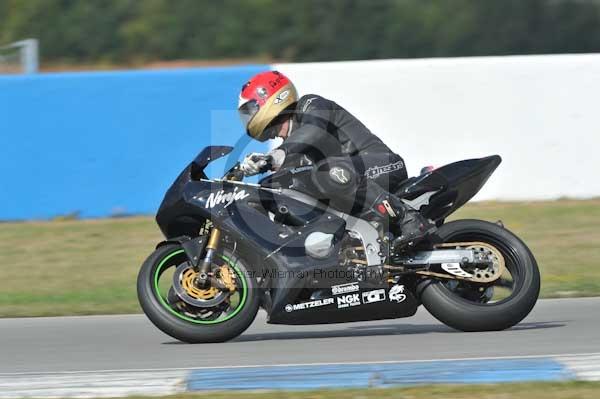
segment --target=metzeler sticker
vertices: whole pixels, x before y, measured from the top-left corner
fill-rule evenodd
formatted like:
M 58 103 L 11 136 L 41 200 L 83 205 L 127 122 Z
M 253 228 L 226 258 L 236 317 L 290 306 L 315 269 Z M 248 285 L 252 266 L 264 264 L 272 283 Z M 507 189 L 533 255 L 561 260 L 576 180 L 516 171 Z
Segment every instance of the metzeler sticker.
M 404 293 L 404 285 L 395 285 L 390 289 L 389 293 L 389 297 L 390 301 L 394 301 L 398 303 L 400 303 L 404 301 L 407 297 Z
M 340 308 L 346 308 L 348 307 L 360 305 L 361 303 L 359 294 L 347 294 L 349 295 L 344 295 L 336 297 L 337 303 L 337 307 Z
M 324 306 L 334 304 L 334 298 L 324 298 L 326 299 L 314 300 L 316 301 L 305 302 L 297 304 L 289 304 L 285 306 L 285 311 L 290 312 L 298 310 L 303 310 L 311 308 Z
M 373 303 L 383 301 L 386 299 L 385 290 L 383 289 L 377 289 L 379 290 L 375 290 L 362 293 L 362 299 L 364 304 Z
M 349 283 L 338 285 L 336 285 L 331 287 L 333 295 L 344 294 L 359 291 L 359 287 L 358 283 L 354 282 L 350 283 Z

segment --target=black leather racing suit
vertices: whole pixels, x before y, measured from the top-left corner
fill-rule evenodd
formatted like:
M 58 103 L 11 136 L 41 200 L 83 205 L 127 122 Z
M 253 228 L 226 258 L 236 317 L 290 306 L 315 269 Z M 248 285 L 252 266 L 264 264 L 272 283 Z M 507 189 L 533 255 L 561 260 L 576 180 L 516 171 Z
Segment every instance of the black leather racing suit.
M 292 110 L 292 127 L 288 137 L 279 148 L 286 154 L 282 169 L 300 166 L 309 162 L 316 165 L 312 180 L 318 188 L 321 199 L 329 202 L 331 206 L 351 214 L 361 214 L 370 210 L 379 199 L 394 192 L 399 183 L 408 178 L 403 159 L 387 146 L 353 115 L 334 102 L 313 94 L 301 97 Z

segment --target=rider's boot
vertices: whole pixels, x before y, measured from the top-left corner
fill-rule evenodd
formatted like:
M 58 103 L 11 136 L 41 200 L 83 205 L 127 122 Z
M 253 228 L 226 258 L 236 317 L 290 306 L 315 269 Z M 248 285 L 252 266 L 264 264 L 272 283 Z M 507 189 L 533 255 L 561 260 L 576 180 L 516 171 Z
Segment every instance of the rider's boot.
M 404 213 L 404 216 L 397 225 L 400 234 L 395 238 L 392 244 L 392 248 L 398 249 L 407 246 L 413 246 L 417 244 L 425 238 L 432 234 L 437 230 L 437 226 L 430 220 L 422 216 L 422 214 L 418 211 L 405 205 L 406 209 Z
M 375 213 L 381 216 L 381 220 L 384 224 L 396 237 L 392 243 L 392 248 L 399 249 L 408 246 L 413 246 L 417 244 L 436 230 L 436 225 L 430 220 L 426 218 L 418 211 L 402 202 L 399 198 L 390 193 L 386 193 L 379 196 L 372 208 Z

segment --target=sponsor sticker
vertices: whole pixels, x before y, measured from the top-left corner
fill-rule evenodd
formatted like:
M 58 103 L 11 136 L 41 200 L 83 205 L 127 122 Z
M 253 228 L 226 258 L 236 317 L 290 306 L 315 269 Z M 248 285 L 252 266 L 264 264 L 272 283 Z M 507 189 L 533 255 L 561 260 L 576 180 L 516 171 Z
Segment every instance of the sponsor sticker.
M 390 289 L 389 293 L 389 297 L 390 301 L 394 301 L 398 303 L 399 303 L 403 302 L 407 297 L 405 293 L 404 295 L 404 285 L 395 285 Z
M 336 297 L 337 303 L 337 307 L 340 308 L 346 308 L 348 307 L 360 305 L 361 303 L 359 294 L 347 294 L 349 295 L 344 295 Z
M 368 179 L 375 179 L 381 175 L 390 173 L 404 168 L 404 164 L 403 161 L 397 161 L 397 162 L 390 164 L 382 166 L 375 166 L 371 167 L 366 170 L 365 175 Z
M 309 170 L 313 169 L 313 166 L 311 165 L 306 165 L 308 166 L 303 166 L 291 169 L 290 168 L 290 173 L 295 174 L 303 172 Z
M 321 299 L 313 301 L 305 302 L 297 304 L 289 304 L 285 306 L 285 310 L 287 313 L 299 310 L 303 310 L 311 308 L 324 306 L 334 304 L 334 298 L 324 298 L 326 299 Z
M 352 282 L 350 283 L 343 284 L 339 285 L 336 285 L 331 287 L 333 296 L 334 295 L 336 295 L 350 293 L 359 291 L 359 286 L 357 282 Z
M 234 202 L 238 200 L 244 199 L 250 195 L 243 189 L 238 191 L 237 186 L 234 191 L 228 192 L 221 190 L 215 193 L 211 193 L 206 202 L 205 208 L 212 208 L 218 205 L 224 205 L 224 209 L 230 205 Z
M 386 300 L 385 289 L 377 289 L 379 290 L 375 290 L 362 293 L 362 299 L 364 304 L 366 304 L 378 302 Z
M 275 97 L 274 104 L 278 104 L 285 100 L 289 95 L 290 94 L 289 90 L 284 90 L 286 91 L 282 91 L 276 98 Z
M 305 102 L 302 108 L 302 112 L 306 112 L 313 101 L 317 99 L 316 97 L 312 97 L 305 101 Z
M 338 167 L 333 167 L 329 172 L 330 175 L 334 180 L 335 181 L 340 184 L 347 184 L 350 180 L 350 178 L 346 171 L 342 168 Z

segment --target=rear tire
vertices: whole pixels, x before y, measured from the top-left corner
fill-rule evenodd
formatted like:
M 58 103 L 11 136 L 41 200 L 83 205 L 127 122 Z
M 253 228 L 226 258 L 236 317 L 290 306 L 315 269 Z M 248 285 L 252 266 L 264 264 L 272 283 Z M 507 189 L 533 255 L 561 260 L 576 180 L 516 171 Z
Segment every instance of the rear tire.
M 496 303 L 479 303 L 468 300 L 458 295 L 439 280 L 432 279 L 423 281 L 419 286 L 419 291 L 423 305 L 436 319 L 449 326 L 456 329 L 469 332 L 480 331 L 495 331 L 507 329 L 515 325 L 525 318 L 533 308 L 538 298 L 540 289 L 540 276 L 537 264 L 533 255 L 526 245 L 515 235 L 503 227 L 495 224 L 479 220 L 459 220 L 445 224 L 439 228 L 437 234 L 442 242 L 481 241 L 495 246 L 505 258 L 507 268 L 512 268 L 511 272 L 515 285 L 510 296 Z
M 246 287 L 246 296 L 241 308 L 233 317 L 217 322 L 196 322 L 189 320 L 184 320 L 185 316 L 177 315 L 163 299 L 159 298 L 160 294 L 155 287 L 155 275 L 159 267 L 172 256 L 176 256 L 183 251 L 179 245 L 166 245 L 160 247 L 151 254 L 143 264 L 139 273 L 137 284 L 138 298 L 143 311 L 156 327 L 172 337 L 187 343 L 200 343 L 223 342 L 238 336 L 250 326 L 256 316 L 260 303 L 260 299 L 255 278 L 251 276 L 243 262 L 226 249 L 222 250 L 222 258 L 231 266 L 235 268 L 239 277 L 245 279 Z

